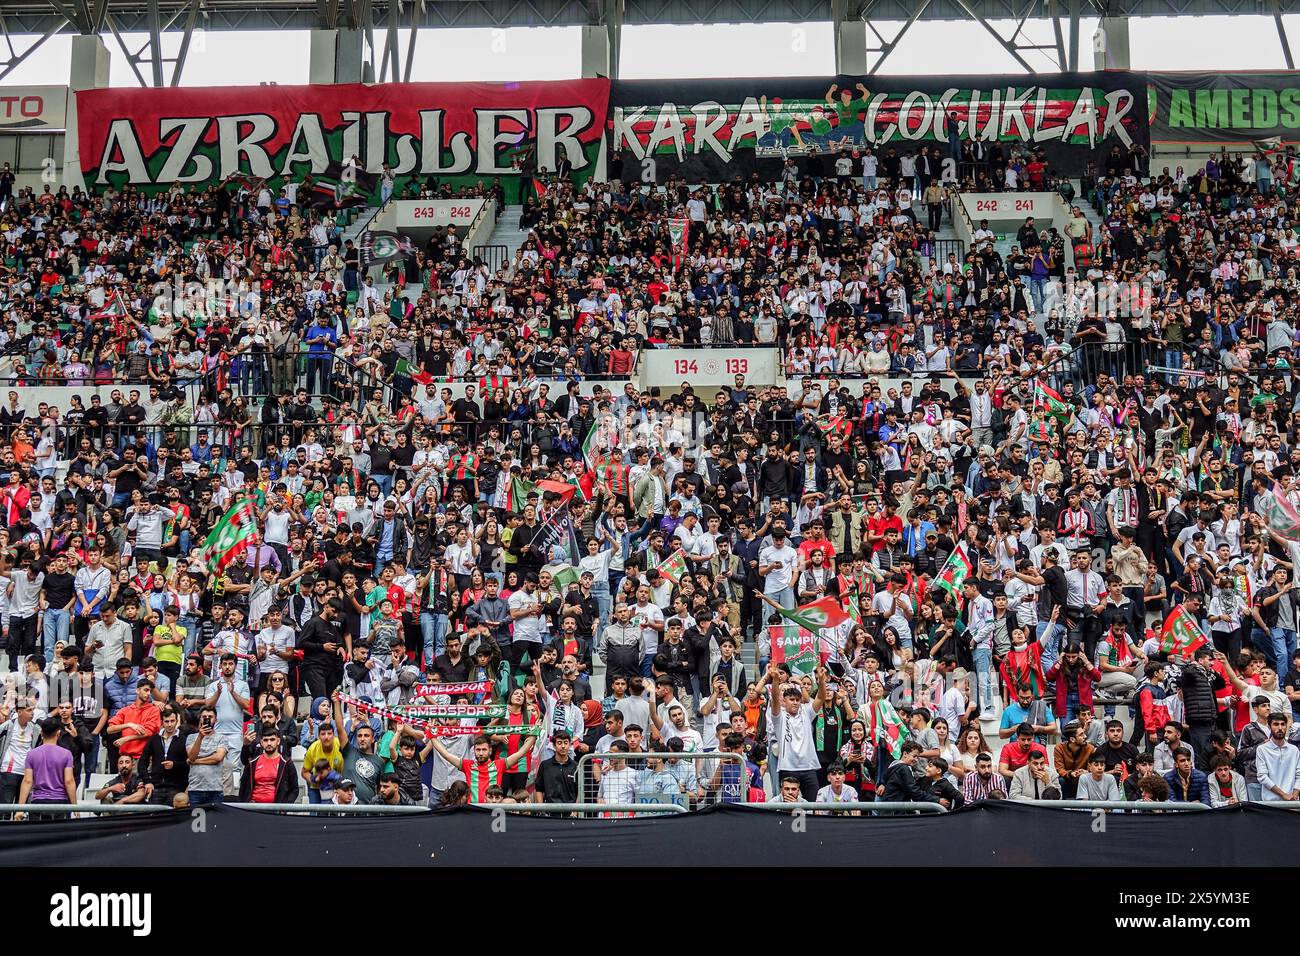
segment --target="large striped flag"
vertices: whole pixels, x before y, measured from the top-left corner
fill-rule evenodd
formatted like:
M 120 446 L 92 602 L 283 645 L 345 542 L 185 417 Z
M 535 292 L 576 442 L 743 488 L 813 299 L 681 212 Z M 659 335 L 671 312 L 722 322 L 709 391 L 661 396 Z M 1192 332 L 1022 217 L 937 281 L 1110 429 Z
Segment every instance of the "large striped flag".
M 1159 650 L 1164 653 L 1188 657 L 1207 641 L 1198 623 L 1187 611 L 1181 603 L 1173 609 L 1167 617 L 1162 628 Z
M 1261 495 L 1256 506 L 1269 530 L 1274 536 L 1287 541 L 1300 541 L 1300 511 L 1287 497 L 1285 492 L 1275 483 L 1271 491 Z
M 1065 402 L 1061 395 L 1049 386 L 1036 378 L 1033 397 L 1033 408 L 1036 412 L 1041 410 L 1046 417 L 1053 417 L 1064 423 L 1068 422 L 1073 413 L 1073 408 Z
M 901 756 L 902 746 L 908 735 L 906 723 L 888 699 L 882 698 L 868 706 L 868 735 L 877 745 L 887 750 L 893 759 L 897 759 Z
M 964 599 L 962 588 L 966 579 L 974 570 L 972 562 L 966 552 L 964 545 L 959 544 L 949 558 L 934 581 L 934 585 L 948 592 L 959 608 L 962 604 Z
M 811 632 L 824 628 L 836 626 L 848 618 L 848 614 L 836 597 L 827 595 L 791 611 L 780 607 L 779 613 L 789 621 Z
M 846 438 L 852 431 L 852 422 L 843 414 L 831 416 L 827 414 L 819 416 L 816 420 L 816 425 L 822 436 L 838 435 Z
M 667 558 L 655 566 L 663 576 L 667 577 L 674 585 L 679 585 L 683 576 L 688 572 L 688 564 L 685 554 L 680 549 L 675 551 Z
M 811 632 L 792 623 L 769 625 L 769 633 L 771 661 L 777 664 L 784 664 L 793 676 L 812 675 L 815 671 L 819 660 L 814 638 Z
M 522 511 L 526 505 L 528 494 L 536 489 L 535 483 L 516 477 L 512 477 L 506 492 L 505 508 L 509 511 Z
M 551 492 L 560 496 L 562 505 L 567 504 L 579 490 L 576 486 L 568 482 L 562 482 L 549 479 L 541 479 L 534 484 L 538 492 Z
M 242 552 L 247 550 L 256 537 L 258 529 L 253 500 L 247 498 L 232 507 L 213 528 L 203 544 L 201 554 L 209 573 L 220 574 Z

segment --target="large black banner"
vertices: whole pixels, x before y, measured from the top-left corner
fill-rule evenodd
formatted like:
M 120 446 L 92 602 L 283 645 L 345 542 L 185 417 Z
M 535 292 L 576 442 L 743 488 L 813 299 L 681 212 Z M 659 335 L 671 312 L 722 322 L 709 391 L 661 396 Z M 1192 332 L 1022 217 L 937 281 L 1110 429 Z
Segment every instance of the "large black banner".
M 611 152 L 620 154 L 624 180 L 662 181 L 675 172 L 692 182 L 719 181 L 757 172 L 765 179 L 777 177 L 786 157 L 868 146 L 879 153 L 895 149 L 901 154 L 936 145 L 947 158 L 951 125 L 955 124 L 957 137 L 1044 149 L 1053 170 L 1076 175 L 1115 146 L 1149 145 L 1145 73 L 1109 72 L 1026 76 L 856 77 L 614 82 L 611 93 Z
M 1285 72 L 1235 73 L 1187 73 L 1149 73 L 1149 105 L 1152 140 L 1159 142 L 1245 144 L 1253 140 L 1279 137 L 1285 141 L 1300 140 L 1300 73 Z
M 227 866 L 363 867 L 368 866 L 649 866 L 839 866 L 879 865 L 932 867 L 1001 866 L 1123 867 L 1154 865 L 1174 867 L 1282 867 L 1294 865 L 1300 814 L 1258 805 L 1194 813 L 1098 815 L 1088 811 L 1046 809 L 1004 801 L 991 801 L 944 816 L 855 818 L 806 815 L 797 826 L 788 814 L 755 808 L 723 807 L 682 816 L 609 820 L 527 817 L 473 807 L 413 816 L 354 819 L 265 813 L 223 807 L 91 820 L 0 823 L 0 865 L 13 874 L 28 866 L 113 867 L 186 867 L 188 872 Z

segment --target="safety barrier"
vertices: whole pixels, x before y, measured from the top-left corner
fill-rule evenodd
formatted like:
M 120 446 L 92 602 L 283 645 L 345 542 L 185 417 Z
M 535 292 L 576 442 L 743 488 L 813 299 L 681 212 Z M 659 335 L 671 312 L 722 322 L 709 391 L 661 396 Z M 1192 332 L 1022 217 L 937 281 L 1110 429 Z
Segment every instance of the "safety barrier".
M 808 801 L 782 802 L 743 802 L 741 806 L 778 811 L 851 812 L 856 811 L 864 815 L 883 815 L 906 814 L 934 815 L 948 813 L 947 809 L 936 803 L 920 802 L 874 801 L 857 801 L 837 803 L 824 803 Z
M 593 805 L 586 802 L 587 787 L 586 770 L 591 761 L 600 759 L 635 760 L 659 759 L 664 760 L 690 760 L 696 763 L 707 760 L 711 761 L 734 762 L 738 764 L 743 776 L 745 765 L 745 760 L 742 754 L 726 752 L 688 753 L 635 753 L 602 752 L 586 754 L 579 758 L 576 774 L 579 800 L 589 808 Z M 603 809 L 608 809 L 608 805 L 599 805 Z
M 234 809 L 298 815 L 379 816 L 414 815 L 432 813 L 432 808 L 416 805 L 356 804 L 305 804 L 228 802 L 220 805 Z M 687 809 L 675 804 L 514 803 L 488 804 L 492 808 L 514 813 L 558 815 L 580 813 L 659 814 L 684 814 Z M 164 806 L 147 804 L 106 804 L 84 802 L 73 804 L 0 804 L 0 814 L 22 813 L 35 815 L 50 814 L 70 817 L 81 813 L 95 815 L 168 814 L 203 809 L 186 807 L 179 811 Z

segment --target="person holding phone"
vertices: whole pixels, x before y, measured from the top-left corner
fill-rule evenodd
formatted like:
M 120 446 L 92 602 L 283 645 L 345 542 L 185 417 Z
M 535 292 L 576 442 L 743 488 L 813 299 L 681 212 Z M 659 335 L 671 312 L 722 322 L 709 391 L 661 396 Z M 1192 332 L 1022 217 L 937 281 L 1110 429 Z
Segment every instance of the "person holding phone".
M 216 708 L 204 705 L 200 711 L 197 732 L 189 734 L 186 740 L 187 758 L 190 768 L 187 792 L 191 808 L 222 803 L 224 798 L 222 786 L 222 767 L 228 755 L 228 746 L 216 732 Z

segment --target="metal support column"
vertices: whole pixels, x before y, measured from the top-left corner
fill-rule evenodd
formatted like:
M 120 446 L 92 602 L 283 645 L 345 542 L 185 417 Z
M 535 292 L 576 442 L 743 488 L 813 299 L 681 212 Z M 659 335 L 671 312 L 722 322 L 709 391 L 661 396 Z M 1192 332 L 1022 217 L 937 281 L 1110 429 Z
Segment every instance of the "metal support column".
M 1273 16 L 1287 69 L 1294 70 L 1295 66 L 1293 55 L 1290 47 L 1286 29 L 1278 0 L 1273 0 Z
M 832 0 L 831 4 L 836 74 L 860 75 L 867 72 L 867 46 L 866 37 L 867 25 L 863 17 L 862 4 L 857 0 Z
M 1080 36 L 1080 7 L 1082 0 L 1067 0 L 1069 12 L 1068 65 L 1067 69 L 1072 72 L 1077 72 L 1079 68 Z

